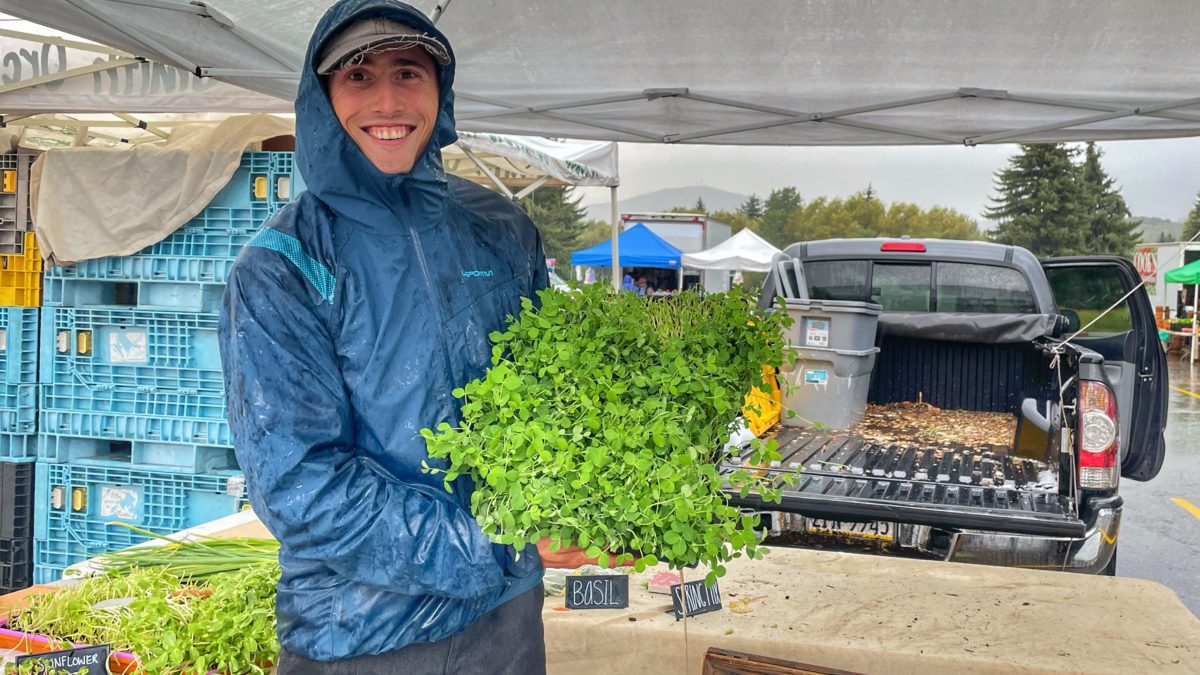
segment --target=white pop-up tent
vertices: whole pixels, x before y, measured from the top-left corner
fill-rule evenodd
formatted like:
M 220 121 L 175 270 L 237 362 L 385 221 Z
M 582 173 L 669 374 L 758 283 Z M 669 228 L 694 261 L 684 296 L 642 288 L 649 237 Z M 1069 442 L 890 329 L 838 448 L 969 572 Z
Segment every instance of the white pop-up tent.
M 995 0 L 860 2 L 840 0 L 760 0 L 734 5 L 722 0 L 610 0 L 600 3 L 484 3 L 471 0 L 414 0 L 452 39 L 459 61 L 456 85 L 459 122 L 465 130 L 591 139 L 677 143 L 875 145 L 1155 138 L 1200 135 L 1200 52 L 1193 28 L 1200 23 L 1200 4 L 1190 0 L 1059 0 Z M 332 0 L 38 0 L 0 0 L 1 10 L 155 61 L 287 99 L 294 93 L 304 49 L 314 24 Z
M 11 124 L 37 113 L 100 113 L 136 111 L 140 113 L 265 112 L 291 112 L 289 101 L 195 74 L 172 65 L 151 62 L 135 54 L 76 38 L 38 24 L 0 15 L 0 109 L 5 124 Z M 111 120 L 111 127 L 128 122 Z M 98 120 L 97 126 L 110 126 Z
M 781 251 L 751 230 L 743 229 L 728 239 L 713 247 L 694 253 L 686 253 L 682 255 L 682 263 L 684 267 L 705 270 L 735 270 L 759 272 L 766 272 L 770 270 L 773 257 Z
M 1193 28 L 1200 23 L 1200 4 L 1192 0 L 991 0 L 866 2 L 839 0 L 760 0 L 732 5 L 724 0 L 609 0 L 605 2 L 484 3 L 473 0 L 413 0 L 451 38 L 458 58 L 456 111 L 460 128 L 473 131 L 602 140 L 749 145 L 852 145 L 963 144 L 1162 138 L 1200 135 L 1200 57 Z M 0 10 L 146 58 L 287 100 L 293 98 L 308 36 L 331 0 L 0 0 Z

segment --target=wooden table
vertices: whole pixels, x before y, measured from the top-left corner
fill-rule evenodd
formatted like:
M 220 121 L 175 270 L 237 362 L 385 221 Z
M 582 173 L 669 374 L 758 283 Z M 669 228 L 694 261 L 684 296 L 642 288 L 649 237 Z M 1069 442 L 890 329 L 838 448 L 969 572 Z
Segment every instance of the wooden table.
M 679 621 L 669 614 L 670 597 L 648 592 L 650 572 L 630 578 L 630 607 L 618 610 L 565 610 L 561 597 L 547 597 L 543 614 L 549 671 L 552 675 L 583 674 L 701 673 L 704 654 L 709 646 L 860 673 L 1121 673 L 1200 673 L 1200 622 L 1169 588 L 1150 581 L 795 549 L 775 548 L 762 561 L 734 560 L 719 585 L 725 609 Z M 268 534 L 252 514 L 237 514 L 197 529 L 218 536 L 263 536 Z M 703 570 L 686 571 L 686 580 L 700 579 Z

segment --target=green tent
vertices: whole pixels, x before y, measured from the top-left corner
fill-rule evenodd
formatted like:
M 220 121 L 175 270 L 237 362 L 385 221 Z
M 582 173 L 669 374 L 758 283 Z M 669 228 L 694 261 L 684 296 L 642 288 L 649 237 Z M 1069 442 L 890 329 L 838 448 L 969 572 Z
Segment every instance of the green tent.
M 1178 283 L 1190 285 L 1200 285 L 1200 259 L 1184 266 L 1167 271 L 1164 277 L 1167 283 Z M 1198 347 L 1194 323 L 1191 332 L 1191 345 L 1188 351 L 1188 356 L 1191 363 L 1196 362 Z M 1200 286 L 1198 286 L 1192 298 L 1200 299 Z
M 1200 260 L 1197 260 L 1184 266 L 1170 270 L 1165 273 L 1165 281 L 1169 283 L 1179 283 L 1191 285 L 1200 284 Z

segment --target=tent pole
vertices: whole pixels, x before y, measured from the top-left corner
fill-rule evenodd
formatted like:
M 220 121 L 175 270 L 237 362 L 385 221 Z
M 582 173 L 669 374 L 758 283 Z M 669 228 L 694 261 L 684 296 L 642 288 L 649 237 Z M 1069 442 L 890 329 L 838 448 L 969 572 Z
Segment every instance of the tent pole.
M 1189 365 L 1194 365 L 1196 360 L 1197 338 L 1196 308 L 1200 302 L 1200 284 L 1196 284 L 1194 287 L 1193 302 L 1192 300 L 1193 310 L 1193 319 L 1191 341 L 1191 346 L 1189 356 Z
M 516 198 L 512 192 L 485 164 L 472 150 L 460 144 L 459 147 L 470 160 L 490 179 L 500 192 L 509 198 L 515 200 Z
M 622 269 L 619 263 L 619 228 L 617 186 L 610 188 L 611 200 L 611 230 L 612 236 L 611 240 L 612 244 L 612 277 L 611 282 L 614 291 L 620 291 L 622 282 Z
M 543 176 L 527 186 L 515 195 L 514 199 L 521 199 L 533 193 L 537 189 L 548 182 L 550 178 L 549 176 Z

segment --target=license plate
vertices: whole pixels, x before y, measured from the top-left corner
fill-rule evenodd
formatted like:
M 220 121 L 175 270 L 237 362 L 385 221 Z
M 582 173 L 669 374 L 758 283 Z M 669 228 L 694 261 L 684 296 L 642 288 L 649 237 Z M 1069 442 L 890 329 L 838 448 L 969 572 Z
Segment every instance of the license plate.
M 807 530 L 811 533 L 825 534 L 877 541 L 890 542 L 894 541 L 896 530 L 896 523 L 881 521 L 857 522 L 820 519 L 807 519 Z

